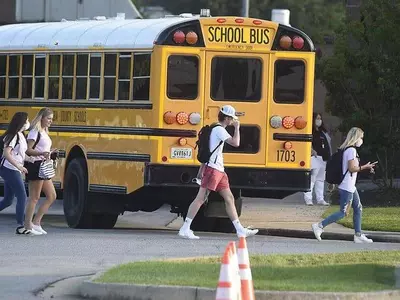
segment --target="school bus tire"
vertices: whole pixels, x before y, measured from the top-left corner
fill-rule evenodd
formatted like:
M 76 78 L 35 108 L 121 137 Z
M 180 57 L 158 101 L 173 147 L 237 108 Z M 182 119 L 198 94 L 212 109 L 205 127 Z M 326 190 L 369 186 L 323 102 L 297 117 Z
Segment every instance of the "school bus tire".
M 119 214 L 96 214 L 92 215 L 92 228 L 101 229 L 112 229 L 115 225 L 118 219 Z
M 88 184 L 86 165 L 84 158 L 79 157 L 73 159 L 68 165 L 64 180 L 64 196 L 63 203 L 64 213 L 68 226 L 72 228 L 92 228 L 92 214 L 89 213 Z

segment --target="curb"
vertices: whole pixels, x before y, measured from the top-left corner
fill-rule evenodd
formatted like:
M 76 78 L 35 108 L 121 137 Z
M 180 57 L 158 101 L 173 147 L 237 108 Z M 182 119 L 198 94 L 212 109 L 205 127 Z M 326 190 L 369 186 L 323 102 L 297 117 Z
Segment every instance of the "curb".
M 178 300 L 215 300 L 216 289 L 181 286 L 163 286 L 141 285 L 111 284 L 95 283 L 91 281 L 86 281 L 81 285 L 80 292 L 80 296 L 103 300 Z M 256 300 L 301 300 L 305 299 L 310 300 L 381 300 L 392 299 L 400 297 L 400 291 L 386 291 L 366 293 L 330 293 L 290 292 L 266 291 L 255 291 Z
M 284 229 L 277 229 L 273 228 L 273 229 L 264 228 L 259 230 L 258 235 L 275 236 L 285 237 L 300 238 L 311 239 L 315 239 L 314 233 L 311 231 L 300 230 Z M 394 243 L 400 243 L 400 237 L 388 235 L 384 235 L 372 233 L 367 233 L 365 234 L 375 242 Z M 324 232 L 322 236 L 322 240 L 340 240 L 353 241 L 354 235 L 352 234 L 342 233 L 328 232 Z
M 185 286 L 145 285 L 138 285 L 111 283 L 99 283 L 93 282 L 107 271 L 105 270 L 98 273 L 89 280 L 84 281 L 80 287 L 79 291 L 80 297 L 104 300 L 184 300 L 215 300 L 216 289 L 205 288 Z M 388 291 L 371 292 L 349 293 L 321 292 L 300 292 L 292 291 L 288 292 L 282 291 L 255 291 L 256 300 L 301 300 L 305 299 L 310 300 L 379 300 L 400 299 L 400 290 L 386 290 Z M 400 288 L 400 267 L 396 267 L 395 272 L 395 288 Z

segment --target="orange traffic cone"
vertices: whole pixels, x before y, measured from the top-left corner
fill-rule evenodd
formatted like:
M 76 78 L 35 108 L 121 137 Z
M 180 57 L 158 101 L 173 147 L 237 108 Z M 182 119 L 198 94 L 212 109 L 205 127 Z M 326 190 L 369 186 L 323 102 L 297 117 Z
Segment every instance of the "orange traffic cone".
M 245 237 L 240 237 L 239 241 L 238 252 L 238 258 L 240 274 L 241 284 L 241 292 L 242 300 L 255 300 L 254 286 L 253 285 L 252 276 L 250 266 L 249 255 L 246 241 Z
M 238 261 L 235 244 L 234 242 L 230 242 L 227 247 L 222 258 L 218 285 L 216 293 L 216 300 L 240 300 L 240 278 L 238 265 Z

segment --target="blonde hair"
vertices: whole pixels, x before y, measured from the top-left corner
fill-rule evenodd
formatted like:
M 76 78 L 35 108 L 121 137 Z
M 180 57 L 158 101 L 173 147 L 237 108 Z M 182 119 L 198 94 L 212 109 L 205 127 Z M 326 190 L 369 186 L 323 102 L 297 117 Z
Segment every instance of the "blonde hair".
M 356 142 L 362 137 L 364 133 L 363 130 L 357 127 L 354 127 L 350 129 L 344 142 L 339 148 L 343 150 L 344 149 L 350 146 L 355 146 Z
M 39 132 L 43 131 L 44 130 L 48 131 L 48 129 L 42 127 L 42 119 L 49 116 L 49 115 L 53 114 L 53 111 L 49 108 L 42 108 L 37 114 L 35 117 L 32 121 L 29 130 L 35 129 Z

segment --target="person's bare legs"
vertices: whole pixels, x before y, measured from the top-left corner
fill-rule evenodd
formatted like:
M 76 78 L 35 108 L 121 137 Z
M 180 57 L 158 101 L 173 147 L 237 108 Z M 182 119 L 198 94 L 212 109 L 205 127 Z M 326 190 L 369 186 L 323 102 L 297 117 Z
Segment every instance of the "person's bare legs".
M 200 187 L 198 192 L 195 198 L 191 204 L 190 205 L 188 209 L 187 215 L 184 221 L 184 223 L 180 229 L 178 235 L 184 238 L 193 239 L 199 239 L 199 237 L 195 236 L 191 230 L 190 227 L 193 220 L 199 210 L 206 200 L 209 194 L 209 190 L 205 189 L 207 188 Z
M 46 200 L 41 205 L 38 210 L 38 211 L 33 220 L 33 224 L 39 226 L 41 226 L 41 221 L 44 215 L 48 211 L 49 207 L 53 204 L 56 199 L 56 192 L 53 184 L 51 179 L 43 182 L 42 189 L 44 193 L 46 196 Z
M 226 210 L 226 211 L 236 230 L 238 236 L 241 237 L 245 237 L 252 236 L 258 233 L 258 229 L 254 229 L 244 228 L 241 223 L 240 223 L 235 204 L 235 199 L 230 189 L 226 188 L 218 192 L 223 198 L 225 202 Z
M 43 184 L 43 180 L 35 180 L 33 181 L 29 181 L 29 194 L 28 203 L 26 207 L 25 214 L 25 228 L 31 230 L 33 226 L 32 220 L 35 211 L 36 205 L 40 198 L 40 194 L 42 189 Z

